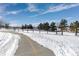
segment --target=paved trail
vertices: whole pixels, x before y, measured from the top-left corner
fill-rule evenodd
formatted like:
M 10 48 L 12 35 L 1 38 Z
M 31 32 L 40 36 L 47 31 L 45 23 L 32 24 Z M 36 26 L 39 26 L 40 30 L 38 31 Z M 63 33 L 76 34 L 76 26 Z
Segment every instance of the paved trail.
M 18 49 L 16 51 L 15 56 L 54 56 L 56 55 L 52 52 L 54 51 L 49 50 L 49 49 L 42 46 L 31 39 L 27 36 L 22 34 L 16 33 L 20 35 L 21 39 L 20 40 Z M 10 32 L 13 33 L 15 32 Z
M 40 45 L 32 40 L 28 37 L 22 34 L 20 34 L 21 38 L 21 40 L 19 44 L 19 48 L 17 50 L 15 54 L 17 56 L 54 56 L 54 53 L 50 50 Z

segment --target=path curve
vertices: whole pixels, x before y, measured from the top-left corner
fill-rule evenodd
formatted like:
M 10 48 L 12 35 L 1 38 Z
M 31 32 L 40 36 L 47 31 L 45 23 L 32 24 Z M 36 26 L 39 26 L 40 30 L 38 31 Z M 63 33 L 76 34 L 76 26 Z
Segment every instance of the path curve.
M 15 56 L 55 56 L 55 54 L 53 53 L 54 52 L 49 49 L 44 47 L 31 39 L 27 36 L 19 33 L 11 32 L 10 33 L 18 34 L 21 38 L 20 40 L 18 49 L 16 51 Z

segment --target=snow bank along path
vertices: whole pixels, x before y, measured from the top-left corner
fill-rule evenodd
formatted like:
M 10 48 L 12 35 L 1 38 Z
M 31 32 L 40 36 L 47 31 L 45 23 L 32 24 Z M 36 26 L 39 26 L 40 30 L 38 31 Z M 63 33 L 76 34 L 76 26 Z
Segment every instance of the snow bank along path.
M 14 34 L 8 33 L 0 32 L 0 56 L 10 56 L 14 55 L 14 52 L 15 54 L 17 47 L 18 49 L 18 42 L 20 38 L 19 36 Z
M 75 36 L 74 37 L 74 33 L 69 33 L 65 32 L 63 36 L 61 35 L 54 35 L 56 34 L 51 32 L 48 34 L 45 33 L 47 32 L 41 32 L 40 35 L 38 31 L 35 31 L 34 33 L 31 31 L 30 30 L 27 34 L 27 31 L 23 32 L 22 33 L 28 36 L 32 39 L 45 47 L 49 48 L 50 49 L 54 52 L 56 56 L 75 56 L 79 55 L 79 37 Z M 21 33 L 22 32 L 20 32 L 20 33 Z

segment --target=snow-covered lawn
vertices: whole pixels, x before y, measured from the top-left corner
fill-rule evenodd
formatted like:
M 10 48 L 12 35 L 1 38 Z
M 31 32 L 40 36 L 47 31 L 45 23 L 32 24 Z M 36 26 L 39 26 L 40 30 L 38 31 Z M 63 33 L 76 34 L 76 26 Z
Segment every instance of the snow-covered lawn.
M 19 36 L 14 34 L 8 33 L 0 32 L 0 56 L 9 56 L 14 55 L 14 52 L 15 54 L 17 47 L 18 49 L 18 42 L 20 38 Z
M 48 48 L 54 52 L 56 56 L 77 56 L 78 55 L 79 57 L 79 36 L 75 36 L 75 33 L 64 32 L 64 35 L 62 36 L 60 31 L 60 34 L 59 32 L 57 36 L 55 32 L 48 32 L 48 35 L 47 32 L 43 31 L 39 33 L 39 31 L 33 31 L 35 32 L 31 31 L 26 32 L 28 31 L 24 31 L 22 32 L 22 30 L 20 30 L 19 33 L 23 33 L 23 34 L 29 36 L 30 38 L 38 43 L 43 46 L 47 48 Z M 8 33 L 0 32 L 0 55 L 14 55 L 15 52 L 18 46 L 18 42 L 19 36 L 14 34 Z M 14 30 L 9 30 L 12 31 Z M 16 32 L 18 32 L 17 30 Z
M 40 33 L 37 31 L 34 32 L 30 31 L 27 33 L 27 31 L 23 31 L 25 32 L 19 32 L 22 33 L 28 36 L 33 40 L 42 45 L 45 47 L 49 48 L 50 49 L 54 52 L 56 56 L 75 56 L 79 55 L 79 38 L 77 35 L 76 37 L 74 33 L 72 33 L 64 32 L 64 35 L 63 36 L 59 34 L 60 35 L 57 35 L 53 32 L 49 32 L 48 34 L 45 32 L 44 31 Z

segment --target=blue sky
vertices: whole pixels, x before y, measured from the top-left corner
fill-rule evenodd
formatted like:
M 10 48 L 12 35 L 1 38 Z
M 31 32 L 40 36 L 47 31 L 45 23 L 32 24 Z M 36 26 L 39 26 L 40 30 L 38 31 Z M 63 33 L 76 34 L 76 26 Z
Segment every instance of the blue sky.
M 72 22 L 76 20 L 79 20 L 79 4 L 75 3 L 77 4 L 73 3 L 70 4 L 66 3 L 11 3 L 7 4 L 9 3 L 3 4 L 0 3 L 0 20 L 4 20 L 8 22 L 12 25 L 16 25 L 27 24 L 31 24 L 36 25 L 40 23 L 41 22 L 47 22 L 51 23 L 53 21 L 57 23 L 58 21 L 59 23 L 61 19 L 64 18 L 69 21 L 68 22 L 68 23 Z

